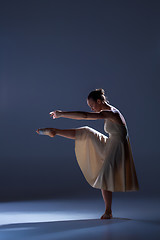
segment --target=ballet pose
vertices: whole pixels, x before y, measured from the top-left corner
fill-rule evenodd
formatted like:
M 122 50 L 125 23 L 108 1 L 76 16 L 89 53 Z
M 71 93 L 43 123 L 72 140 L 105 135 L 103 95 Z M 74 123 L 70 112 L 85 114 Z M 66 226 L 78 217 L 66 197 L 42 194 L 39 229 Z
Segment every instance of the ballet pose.
M 57 110 L 49 113 L 54 119 L 62 117 L 79 120 L 83 119 L 86 120 L 93 120 L 104 119 L 104 131 L 110 136 L 107 136 L 87 126 L 73 129 L 67 129 L 45 128 L 36 130 L 37 134 L 47 135 L 54 138 L 57 135 L 75 140 L 75 152 L 78 164 L 87 182 L 93 187 L 101 190 L 105 205 L 105 211 L 101 218 L 102 219 L 110 219 L 113 217 L 112 212 L 112 192 L 120 192 L 135 191 L 139 190 L 139 187 L 130 144 L 127 125 L 125 119 L 119 110 L 115 107 L 109 104 L 109 102 L 106 97 L 103 89 L 97 89 L 89 93 L 87 100 L 87 103 L 93 112 L 71 111 L 69 112 Z

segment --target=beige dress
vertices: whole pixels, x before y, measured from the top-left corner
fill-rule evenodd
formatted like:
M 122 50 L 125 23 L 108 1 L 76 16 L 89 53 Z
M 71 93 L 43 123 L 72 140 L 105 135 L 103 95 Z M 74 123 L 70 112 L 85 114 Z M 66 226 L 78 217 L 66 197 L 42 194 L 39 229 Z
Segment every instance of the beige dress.
M 75 146 L 75 152 L 78 164 L 83 174 L 87 181 L 92 187 L 100 189 L 104 189 L 113 192 L 118 192 L 135 191 L 139 190 L 139 187 L 134 164 L 128 133 L 127 125 L 121 125 L 109 119 L 105 119 L 104 124 L 104 128 L 105 132 L 109 134 L 109 137 L 87 126 L 82 127 L 76 129 Z

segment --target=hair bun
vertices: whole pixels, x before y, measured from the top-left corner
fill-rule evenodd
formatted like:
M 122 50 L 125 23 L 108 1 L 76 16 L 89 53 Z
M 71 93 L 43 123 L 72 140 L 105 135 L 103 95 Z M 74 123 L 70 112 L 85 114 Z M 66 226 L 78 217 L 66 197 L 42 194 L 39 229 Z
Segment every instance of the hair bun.
M 97 89 L 95 90 L 101 94 L 101 95 L 105 95 L 105 93 L 104 89 L 100 88 L 101 89 Z
M 107 101 L 108 104 L 109 102 L 107 98 L 106 98 L 104 89 L 100 88 L 98 89 L 97 89 L 89 93 L 88 98 L 89 100 L 90 98 L 93 99 L 95 101 L 97 101 L 99 99 L 103 101 Z

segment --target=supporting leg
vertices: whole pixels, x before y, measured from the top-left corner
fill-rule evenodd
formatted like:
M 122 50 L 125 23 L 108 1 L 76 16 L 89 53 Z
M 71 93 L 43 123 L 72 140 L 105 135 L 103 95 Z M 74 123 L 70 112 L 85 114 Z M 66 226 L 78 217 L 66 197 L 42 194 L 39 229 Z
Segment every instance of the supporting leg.
M 105 204 L 105 211 L 104 215 L 102 215 L 101 219 L 107 219 L 112 218 L 112 209 L 111 211 L 112 203 L 112 193 L 111 191 L 103 190 L 102 188 L 101 192 L 102 190 L 102 194 Z

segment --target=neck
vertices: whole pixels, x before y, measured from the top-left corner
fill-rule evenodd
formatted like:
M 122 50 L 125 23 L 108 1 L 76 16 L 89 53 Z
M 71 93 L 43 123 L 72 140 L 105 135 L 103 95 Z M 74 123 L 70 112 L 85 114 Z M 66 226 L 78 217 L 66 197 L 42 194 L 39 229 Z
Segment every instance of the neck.
M 106 102 L 105 102 L 103 103 L 102 104 L 102 110 L 110 110 L 111 109 L 110 105 Z

